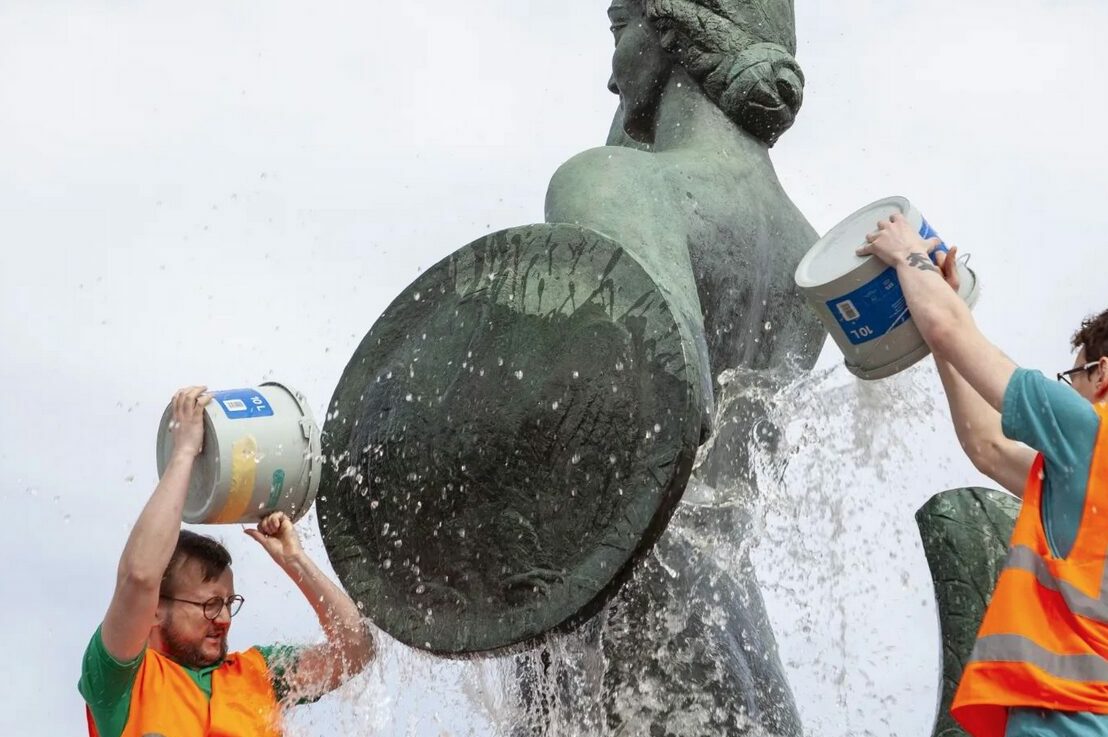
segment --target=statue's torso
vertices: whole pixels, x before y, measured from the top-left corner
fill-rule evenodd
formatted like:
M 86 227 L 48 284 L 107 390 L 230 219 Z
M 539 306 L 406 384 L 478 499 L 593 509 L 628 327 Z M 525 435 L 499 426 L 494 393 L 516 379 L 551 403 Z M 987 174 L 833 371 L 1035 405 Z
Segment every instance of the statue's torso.
M 695 280 L 713 376 L 731 367 L 768 368 L 784 365 L 790 355 L 799 366 L 808 367 L 813 364 L 825 338 L 821 325 L 804 305 L 793 280 L 794 267 L 818 236 L 782 189 L 768 160 L 716 157 L 692 149 L 652 153 L 617 147 L 603 147 L 582 153 L 563 166 L 555 176 L 548 199 L 548 221 L 564 217 L 605 232 L 647 261 L 670 265 L 684 258 Z

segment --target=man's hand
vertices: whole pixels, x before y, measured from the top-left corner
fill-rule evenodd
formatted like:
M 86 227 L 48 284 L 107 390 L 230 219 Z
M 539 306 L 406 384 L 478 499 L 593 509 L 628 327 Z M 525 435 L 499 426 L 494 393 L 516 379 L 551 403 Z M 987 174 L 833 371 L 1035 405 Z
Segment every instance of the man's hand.
M 374 657 L 375 645 L 370 629 L 365 626 L 357 606 L 344 591 L 326 576 L 302 549 L 291 520 L 283 512 L 275 512 L 262 519 L 256 529 L 244 529 L 245 533 L 258 542 L 292 579 L 316 613 L 327 641 L 302 650 L 287 675 L 290 692 L 288 698 L 292 704 L 299 698 L 314 699 L 336 688 L 363 668 Z
M 292 522 L 284 512 L 274 512 L 262 519 L 256 529 L 244 529 L 245 533 L 258 542 L 277 563 L 284 567 L 298 561 L 304 555 L 299 539 Z
M 925 241 L 902 214 L 896 213 L 888 219 L 879 222 L 875 231 L 866 235 L 867 244 L 856 251 L 859 256 L 874 255 L 887 264 L 894 267 L 903 262 L 908 262 L 911 266 L 924 270 L 938 271 L 927 255 L 942 243 L 937 237 Z
M 956 267 L 957 263 L 957 246 L 951 247 L 948 252 L 937 250 L 937 246 L 931 252 L 937 263 L 940 271 L 944 279 L 951 288 L 957 293 L 960 287 L 960 278 Z
M 173 415 L 169 428 L 173 436 L 173 454 L 193 458 L 202 451 L 204 437 L 204 408 L 211 400 L 211 396 L 205 393 L 208 387 L 200 386 L 191 386 L 177 391 L 172 399 Z

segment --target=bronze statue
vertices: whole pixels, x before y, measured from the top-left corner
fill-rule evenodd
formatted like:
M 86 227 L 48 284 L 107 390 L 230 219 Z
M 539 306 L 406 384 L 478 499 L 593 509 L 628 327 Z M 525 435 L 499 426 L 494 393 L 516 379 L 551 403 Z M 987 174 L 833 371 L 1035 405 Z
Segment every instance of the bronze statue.
M 825 337 L 819 322 L 801 303 L 791 273 L 817 235 L 782 190 L 767 151 L 792 122 L 802 101 L 803 77 L 795 61 L 792 8 L 787 0 L 616 0 L 608 10 L 616 40 L 611 87 L 622 100 L 609 145 L 583 152 L 558 169 L 547 192 L 546 223 L 504 230 L 474 241 L 427 271 L 389 306 L 354 354 L 332 399 L 323 439 L 329 463 L 319 493 L 320 528 L 337 574 L 375 622 L 406 643 L 446 655 L 521 647 L 550 631 L 575 627 L 599 612 L 632 574 L 635 578 L 603 618 L 611 626 L 600 635 L 611 665 L 601 699 L 613 730 L 641 723 L 662 735 L 690 709 L 703 718 L 705 734 L 744 734 L 756 727 L 796 735 L 799 723 L 752 570 L 724 570 L 694 533 L 706 526 L 730 535 L 744 535 L 743 521 L 710 509 L 679 511 L 678 530 L 661 537 L 661 555 L 681 569 L 675 579 L 647 554 L 672 516 L 692 470 L 694 454 L 711 432 L 716 375 L 727 368 L 753 387 L 812 365 Z M 720 420 L 710 454 L 699 470 L 699 483 L 726 489 L 753 483 L 747 456 L 753 426 L 762 428 L 758 442 L 773 443 L 756 398 Z M 524 674 L 533 694 L 549 687 L 541 674 Z M 660 690 L 665 698 L 639 701 L 634 694 Z

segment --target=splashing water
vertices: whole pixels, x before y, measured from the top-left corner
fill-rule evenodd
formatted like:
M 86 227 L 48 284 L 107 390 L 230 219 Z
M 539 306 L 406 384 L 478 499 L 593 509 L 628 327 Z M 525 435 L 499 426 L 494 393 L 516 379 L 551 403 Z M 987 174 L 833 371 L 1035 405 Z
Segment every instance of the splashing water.
M 932 368 L 916 368 L 880 382 L 860 382 L 840 368 L 792 377 L 737 369 L 720 375 L 714 436 L 701 450 L 687 492 L 664 537 L 620 595 L 601 613 L 573 633 L 550 636 L 543 645 L 516 656 L 449 661 L 411 650 L 382 634 L 379 661 L 313 712 L 312 723 L 337 721 L 339 734 L 379 735 L 599 737 L 648 734 L 651 723 L 665 723 L 667 735 L 797 734 L 795 720 L 772 676 L 785 674 L 807 737 L 922 737 L 930 733 L 937 696 L 939 646 L 929 577 L 911 515 L 933 493 L 972 481 L 968 463 L 951 461 L 958 450 Z M 659 590 L 686 591 L 699 598 L 650 598 Z

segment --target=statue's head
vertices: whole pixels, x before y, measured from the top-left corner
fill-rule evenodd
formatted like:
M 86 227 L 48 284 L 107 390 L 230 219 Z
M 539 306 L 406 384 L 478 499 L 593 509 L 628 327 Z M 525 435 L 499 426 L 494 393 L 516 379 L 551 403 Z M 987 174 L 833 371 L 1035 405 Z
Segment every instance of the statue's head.
M 612 0 L 609 12 L 616 43 L 610 88 L 621 96 L 626 133 L 639 142 L 651 142 L 661 96 L 675 65 L 682 66 L 710 98 L 732 121 L 770 146 L 791 126 L 802 102 L 804 77 L 794 57 L 795 41 L 792 0 Z

